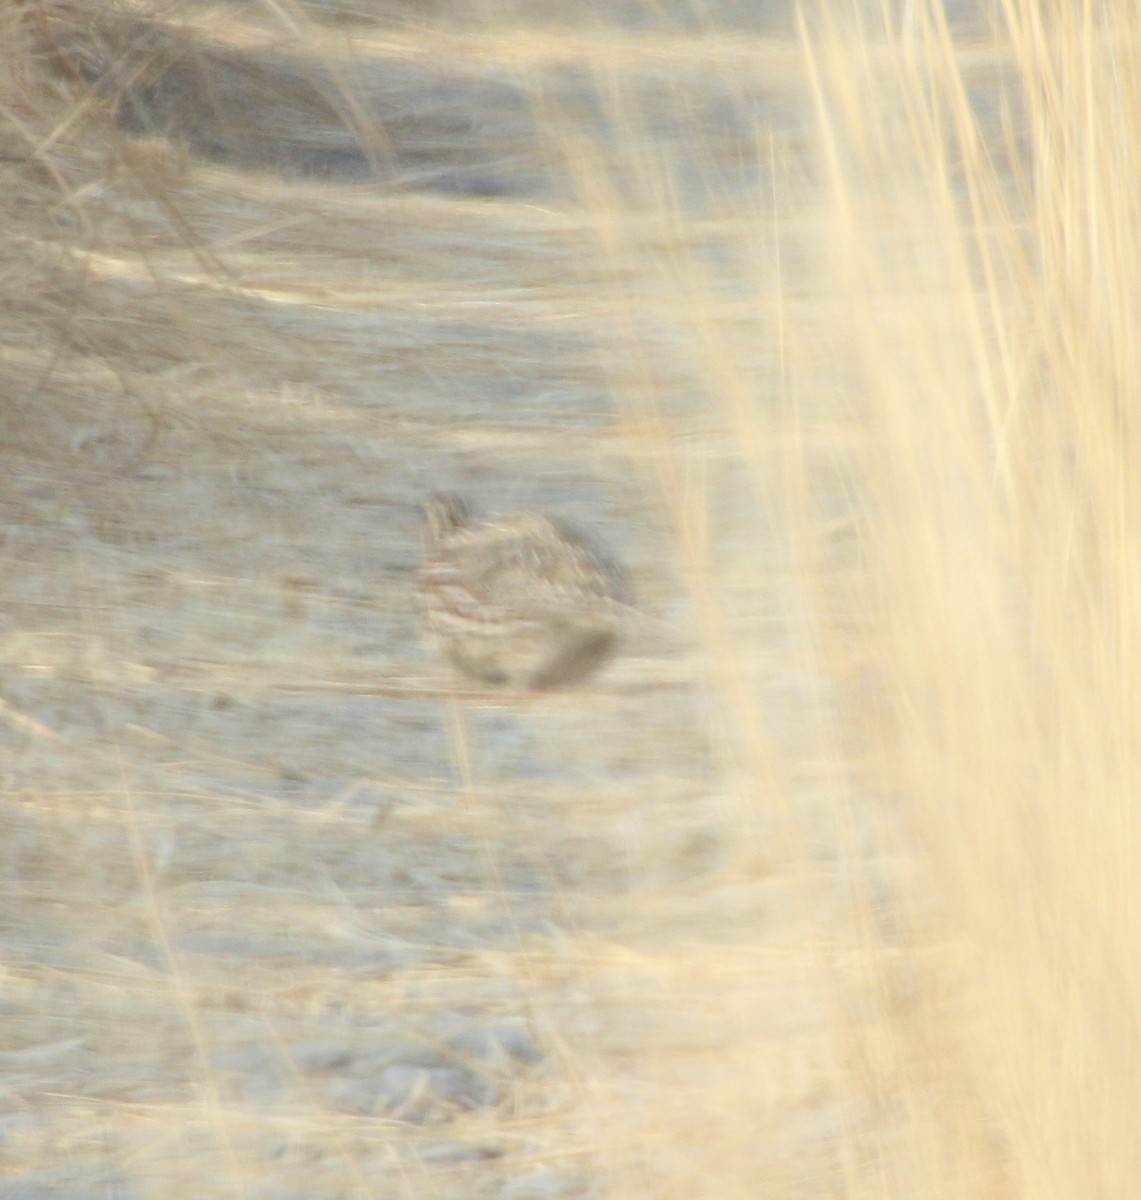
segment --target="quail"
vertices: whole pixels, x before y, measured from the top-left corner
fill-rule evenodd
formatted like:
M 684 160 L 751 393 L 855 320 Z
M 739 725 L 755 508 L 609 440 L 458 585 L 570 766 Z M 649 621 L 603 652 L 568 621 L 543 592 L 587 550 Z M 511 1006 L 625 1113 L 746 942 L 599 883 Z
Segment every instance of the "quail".
M 612 658 L 620 642 L 629 605 L 626 575 L 620 566 L 583 535 L 554 517 L 528 511 L 476 517 L 463 499 L 450 493 L 435 496 L 425 505 L 424 556 L 417 574 L 417 591 L 424 627 L 437 652 L 463 675 L 486 684 L 541 690 L 571 686 L 585 679 Z

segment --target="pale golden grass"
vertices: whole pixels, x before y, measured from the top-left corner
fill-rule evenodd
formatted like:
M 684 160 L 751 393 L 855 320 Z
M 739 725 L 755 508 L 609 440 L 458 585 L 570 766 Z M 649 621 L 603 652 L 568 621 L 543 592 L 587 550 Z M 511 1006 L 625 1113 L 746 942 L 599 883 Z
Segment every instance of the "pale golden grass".
M 1134 178 L 1141 112 L 1130 68 L 1140 30 L 1128 5 L 1044 18 L 1036 5 L 1009 5 L 997 48 L 960 56 L 939 6 L 911 4 L 904 24 L 819 21 L 805 31 L 809 80 L 821 127 L 822 193 L 775 171 L 776 216 L 738 223 L 727 238 L 775 361 L 760 374 L 733 333 L 741 311 L 713 296 L 694 227 L 672 194 L 679 165 L 648 138 L 617 74 L 608 80 L 624 139 L 615 158 L 634 165 L 636 202 L 625 204 L 589 143 L 568 148 L 613 275 L 611 318 L 624 330 L 633 371 L 614 386 L 649 457 L 648 486 L 669 512 L 702 632 L 721 746 L 740 800 L 729 819 L 747 847 L 754 803 L 783 872 L 804 856 L 787 836 L 805 797 L 793 782 L 806 766 L 775 737 L 757 671 L 799 670 L 807 695 L 796 717 L 831 803 L 851 921 L 821 924 L 822 958 L 850 962 L 867 993 L 860 1019 L 833 1025 L 834 1049 L 848 1041 L 877 1130 L 837 1117 L 837 1144 L 849 1147 L 845 1195 L 1123 1195 L 1138 1176 L 1132 1099 L 1137 1090 L 1136 882 L 1137 632 L 1139 496 L 1132 399 L 1137 391 Z M 756 1156 L 759 1124 L 734 1131 L 724 1109 L 761 1115 L 766 1062 L 746 1036 L 730 1043 L 712 1142 L 703 1124 L 670 1173 L 680 1196 L 701 1176 L 729 1194 L 768 1193 Z M 732 445 L 686 436 L 665 416 L 662 344 L 693 366 L 689 384 L 722 419 Z M 786 656 L 733 613 L 733 517 L 776 512 L 735 547 L 756 569 L 739 594 L 755 612 L 779 588 Z M 797 202 L 819 195 L 818 219 L 794 219 L 810 259 L 808 276 L 782 273 L 778 187 L 792 184 Z M 718 1000 L 762 994 L 771 981 L 745 973 Z M 713 529 L 711 485 L 731 494 L 729 524 Z M 648 255 L 657 290 L 634 284 Z M 646 313 L 674 335 L 646 338 Z M 677 1151 L 679 1120 L 660 1134 Z M 688 1106 L 704 1112 L 714 1087 Z M 745 1061 L 751 1087 L 733 1073 Z
M 1141 105 L 1129 88 L 1139 33 L 1125 5 L 1093 24 L 1011 3 L 993 39 L 964 45 L 918 0 L 901 29 L 810 21 L 799 40 L 692 28 L 692 12 L 647 29 L 457 5 L 385 27 L 336 23 L 336 4 L 160 11 L 172 59 L 207 63 L 221 94 L 269 95 L 264 113 L 224 113 L 239 148 L 277 128 L 290 148 L 354 144 L 395 186 L 360 187 L 239 168 L 115 130 L 109 96 L 38 61 L 13 8 L 1 23 L 6 244 L 0 247 L 4 418 L 3 945 L 7 969 L 5 1172 L 28 1190 L 51 1168 L 148 1196 L 289 1195 L 860 1197 L 1125 1196 L 1139 1173 L 1131 1122 L 1137 1058 L 1135 746 L 1139 548 L 1132 194 Z M 509 509 L 547 488 L 610 526 L 634 569 L 647 623 L 597 690 L 502 711 L 475 692 L 451 698 L 411 643 L 417 503 L 444 477 Z M 544 1057 L 530 1069 L 479 1060 L 496 1102 L 436 1111 L 368 1107 L 377 1075 L 497 1023 L 525 1029 Z M 398 174 L 417 133 L 418 64 L 483 98 L 482 123 L 426 130 L 429 163 Z M 48 43 L 149 71 L 116 21 L 74 42 L 74 8 L 42 5 Z M 433 173 L 482 169 L 512 184 L 478 200 L 412 186 Z M 367 109 L 376 70 L 396 115 L 386 130 Z
M 1134 400 L 1138 391 L 1136 225 L 1131 196 L 1141 132 L 1141 105 L 1131 69 L 1141 29 L 1130 5 L 1056 9 L 1048 19 L 1037 4 L 1009 4 L 1004 9 L 1014 56 L 1004 95 L 968 93 L 937 6 L 915 5 L 909 36 L 860 57 L 837 25 L 812 41 L 813 82 L 825 134 L 830 202 L 821 261 L 837 282 L 840 352 L 859 363 L 866 448 L 858 463 L 869 658 L 883 710 L 860 727 L 874 780 L 895 794 L 934 902 L 913 927 L 920 938 L 947 938 L 959 948 L 947 965 L 963 990 L 923 992 L 911 1010 L 937 1080 L 951 1063 L 957 1089 L 941 1099 L 965 1131 L 992 1132 L 1010 1193 L 1040 1196 L 1119 1195 L 1134 1187 L 1140 1164 L 1130 1116 L 1137 1088 L 1141 978 L 1131 965 L 1138 934 L 1136 779 L 1139 765 L 1137 660 L 1141 515 Z M 932 1163 L 921 1192 L 953 1191 L 943 1164 Z

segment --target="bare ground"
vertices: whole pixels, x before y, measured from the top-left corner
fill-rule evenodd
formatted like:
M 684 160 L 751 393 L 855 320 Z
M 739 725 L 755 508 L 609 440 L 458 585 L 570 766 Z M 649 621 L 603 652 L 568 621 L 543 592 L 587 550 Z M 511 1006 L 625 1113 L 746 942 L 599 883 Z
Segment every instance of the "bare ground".
M 120 15 L 79 35 L 65 9 L 6 107 L 0 354 L 4 398 L 0 594 L 2 793 L 0 1196 L 25 1197 L 763 1195 L 858 1195 L 864 1171 L 898 1159 L 876 1030 L 907 996 L 890 969 L 893 817 L 835 764 L 844 738 L 800 590 L 805 574 L 786 538 L 788 494 L 808 499 L 795 524 L 830 575 L 842 616 L 847 504 L 835 474 L 849 447 L 842 378 L 814 371 L 811 400 L 795 395 L 788 330 L 828 330 L 830 314 L 797 274 L 812 246 L 812 125 L 789 26 L 738 36 L 504 20 L 470 29 L 449 16 L 353 22 L 351 44 L 324 7 L 261 23 L 229 8 L 186 9 L 178 30 Z M 410 590 L 421 499 L 443 485 L 492 508 L 545 507 L 596 531 L 631 565 L 644 618 L 616 665 L 581 693 L 507 698 L 459 689 L 419 648 Z M 749 437 L 712 398 L 711 357 L 750 407 Z M 683 311 L 698 304 L 722 341 L 696 350 Z M 789 447 L 811 474 L 789 487 Z

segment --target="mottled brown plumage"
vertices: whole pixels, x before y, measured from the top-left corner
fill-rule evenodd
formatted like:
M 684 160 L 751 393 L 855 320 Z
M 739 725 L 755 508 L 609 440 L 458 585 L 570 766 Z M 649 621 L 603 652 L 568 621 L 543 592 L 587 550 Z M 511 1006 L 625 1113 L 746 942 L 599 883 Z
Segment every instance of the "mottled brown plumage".
M 611 658 L 621 640 L 627 589 L 622 569 L 583 536 L 554 518 L 542 514 L 523 512 L 475 517 L 461 497 L 438 494 L 426 506 L 424 558 L 416 579 L 424 628 L 440 654 L 465 675 L 489 684 L 541 689 L 569 686 L 584 679 Z

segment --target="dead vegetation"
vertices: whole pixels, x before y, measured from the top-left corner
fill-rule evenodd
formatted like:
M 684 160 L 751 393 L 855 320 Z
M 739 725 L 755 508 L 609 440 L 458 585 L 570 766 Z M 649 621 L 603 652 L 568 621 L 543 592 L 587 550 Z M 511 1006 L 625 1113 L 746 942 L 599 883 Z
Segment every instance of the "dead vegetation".
M 577 5 L 559 14 L 503 4 L 329 3 L 256 5 L 18 4 L 0 10 L 0 591 L 4 1021 L 3 1180 L 12 1195 L 233 1196 L 1120 1196 L 1137 1176 L 1130 1098 L 1136 1090 L 1132 786 L 1137 582 L 1131 188 L 1140 108 L 1127 80 L 1140 30 L 1126 7 L 1051 15 L 1013 3 L 993 30 L 964 7 L 912 4 L 859 26 L 733 4 Z M 454 692 L 420 650 L 411 593 L 420 501 L 438 487 L 459 488 L 489 510 L 536 506 L 598 528 L 631 565 L 644 615 L 623 657 L 587 690 L 502 707 L 478 690 Z

